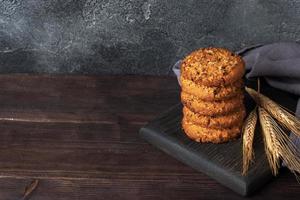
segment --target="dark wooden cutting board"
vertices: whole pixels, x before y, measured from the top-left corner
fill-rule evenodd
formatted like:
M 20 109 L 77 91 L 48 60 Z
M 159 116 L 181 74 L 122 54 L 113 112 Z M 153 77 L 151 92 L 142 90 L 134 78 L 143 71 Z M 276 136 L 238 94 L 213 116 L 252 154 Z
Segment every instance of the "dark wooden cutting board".
M 263 143 L 259 127 L 256 128 L 255 141 L 254 139 L 255 161 L 250 168 L 250 170 L 247 176 L 241 176 L 242 160 L 242 144 L 241 139 L 222 144 L 203 144 L 195 142 L 186 137 L 181 127 L 182 111 L 182 105 L 178 104 L 167 111 L 144 127 L 140 129 L 140 136 L 158 148 L 177 159 L 197 170 L 206 174 L 232 190 L 244 196 L 252 194 L 255 190 L 259 189 L 269 181 L 272 177 L 264 151 Z M 282 91 L 269 87 L 264 81 L 263 83 L 262 93 L 263 93 L 289 109 L 294 109 L 296 105 L 296 97 Z M 254 103 L 247 94 L 245 98 L 245 103 L 248 114 L 254 106 Z M 248 82 L 247 84 L 254 85 Z

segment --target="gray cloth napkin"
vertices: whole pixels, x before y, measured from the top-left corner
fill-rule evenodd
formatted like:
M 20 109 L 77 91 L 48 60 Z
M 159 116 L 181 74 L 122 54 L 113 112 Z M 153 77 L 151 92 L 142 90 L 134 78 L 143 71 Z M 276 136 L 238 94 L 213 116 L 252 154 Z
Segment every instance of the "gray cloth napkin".
M 245 62 L 246 66 L 246 77 L 249 79 L 263 76 L 266 80 L 272 87 L 276 88 L 298 95 L 299 97 L 297 108 L 295 112 L 298 117 L 300 117 L 300 44 L 295 42 L 279 42 L 281 43 L 276 43 L 264 45 L 259 45 L 248 47 L 237 52 L 238 54 L 242 56 Z M 291 133 L 290 137 L 296 146 L 300 149 L 300 138 L 295 135 Z M 180 67 L 181 59 L 172 68 L 177 77 L 179 79 L 180 71 Z M 180 80 L 178 79 L 179 83 L 180 85 Z

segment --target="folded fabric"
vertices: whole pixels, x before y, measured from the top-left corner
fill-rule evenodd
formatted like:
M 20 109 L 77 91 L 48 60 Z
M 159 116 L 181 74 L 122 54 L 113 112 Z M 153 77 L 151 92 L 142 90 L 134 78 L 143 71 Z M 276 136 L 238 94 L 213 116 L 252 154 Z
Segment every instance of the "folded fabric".
M 277 43 L 263 45 L 257 45 L 245 48 L 236 52 L 242 56 L 245 62 L 246 66 L 246 78 L 251 79 L 259 77 L 264 77 L 269 84 L 273 87 L 298 95 L 300 97 L 300 44 L 296 42 L 281 42 Z M 172 68 L 178 79 L 180 85 L 179 75 L 180 77 L 180 68 L 181 60 L 179 60 Z M 300 138 L 295 135 L 291 133 L 290 137 L 296 146 L 300 149 Z M 300 99 L 299 97 L 296 112 L 295 110 L 296 116 L 300 117 Z

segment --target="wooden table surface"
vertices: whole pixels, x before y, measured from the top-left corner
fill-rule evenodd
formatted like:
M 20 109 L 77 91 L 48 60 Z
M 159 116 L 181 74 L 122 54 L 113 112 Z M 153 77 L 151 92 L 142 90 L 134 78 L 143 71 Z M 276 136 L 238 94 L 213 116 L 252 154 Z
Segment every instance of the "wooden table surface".
M 9 75 L 0 75 L 0 149 L 0 200 L 29 199 L 36 200 L 71 199 L 172 199 L 243 199 L 241 197 L 205 175 L 190 168 L 143 141 L 138 135 L 139 128 L 166 109 L 179 102 L 179 89 L 175 77 L 127 76 L 83 76 Z M 250 198 L 257 199 L 300 199 L 300 186 L 290 172 L 283 170 L 279 176 Z

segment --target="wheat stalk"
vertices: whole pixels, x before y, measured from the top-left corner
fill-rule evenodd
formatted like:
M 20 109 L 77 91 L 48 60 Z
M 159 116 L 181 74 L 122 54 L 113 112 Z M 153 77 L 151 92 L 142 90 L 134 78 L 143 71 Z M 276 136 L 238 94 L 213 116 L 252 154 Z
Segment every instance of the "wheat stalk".
M 242 131 L 243 135 L 243 164 L 242 175 L 246 175 L 248 171 L 249 167 L 251 161 L 253 161 L 254 155 L 253 146 L 254 134 L 257 121 L 257 112 L 256 108 L 254 109 L 253 109 L 246 119 L 244 123 Z
M 262 129 L 263 136 L 265 145 L 265 150 L 271 170 L 274 175 L 278 175 L 278 170 L 280 166 L 280 159 L 285 162 L 286 166 L 295 174 L 300 173 L 300 156 L 299 152 L 287 135 L 285 134 L 283 130 L 272 117 L 264 108 L 259 107 L 259 118 Z
M 284 127 L 290 130 L 294 133 L 300 137 L 300 119 L 295 116 L 289 112 L 288 111 L 287 109 L 279 105 L 269 98 L 257 92 L 253 89 L 246 87 L 245 89 L 256 102 L 258 105 L 262 107 Z

